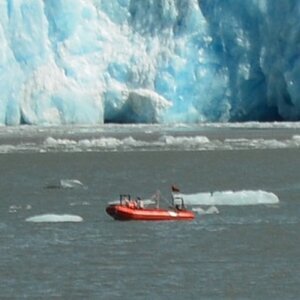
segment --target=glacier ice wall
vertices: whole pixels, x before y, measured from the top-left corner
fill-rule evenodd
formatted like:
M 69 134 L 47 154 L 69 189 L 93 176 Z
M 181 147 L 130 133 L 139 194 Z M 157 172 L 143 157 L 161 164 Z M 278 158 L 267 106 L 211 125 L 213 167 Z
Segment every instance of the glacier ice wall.
M 296 0 L 283 1 L 263 0 L 113 0 L 1 0 L 0 5 L 0 124 L 14 125 L 21 124 L 57 124 L 119 122 L 181 122 L 267 120 L 300 120 L 300 2 Z

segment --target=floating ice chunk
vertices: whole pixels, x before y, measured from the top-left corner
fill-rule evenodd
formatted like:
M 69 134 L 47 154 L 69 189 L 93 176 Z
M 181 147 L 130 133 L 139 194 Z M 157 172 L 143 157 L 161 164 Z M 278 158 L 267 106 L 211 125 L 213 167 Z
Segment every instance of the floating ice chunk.
M 185 204 L 190 205 L 225 205 L 236 206 L 251 205 L 268 204 L 272 204 L 279 203 L 279 199 L 275 194 L 268 192 L 259 190 L 257 191 L 249 191 L 246 190 L 242 191 L 228 191 L 209 193 L 185 194 L 177 194 L 178 197 L 183 197 Z
M 217 192 L 213 193 L 213 198 L 216 204 L 222 203 L 220 204 L 225 205 L 246 205 L 267 204 L 272 204 L 280 202 L 278 198 L 275 194 L 263 191 L 243 191 L 235 192 L 231 191 L 227 191 L 225 192 Z
M 206 210 L 206 214 L 219 214 L 219 211 L 217 207 L 216 206 L 212 206 L 210 207 Z
M 14 213 L 18 212 L 18 211 L 23 209 L 27 210 L 31 210 L 32 208 L 32 206 L 28 204 L 27 205 L 23 207 L 21 206 L 15 205 L 11 205 L 9 208 L 9 213 Z
M 71 215 L 65 214 L 61 215 L 55 214 L 42 214 L 44 215 L 39 215 L 27 218 L 25 222 L 43 223 L 43 222 L 47 223 L 66 222 L 82 222 L 83 220 L 84 219 L 80 216 L 76 215 Z
M 52 137 L 48 137 L 44 142 L 44 143 L 46 146 L 55 147 L 59 145 L 76 145 L 76 141 L 71 140 L 67 139 L 56 139 Z
M 61 179 L 60 182 L 61 187 L 64 188 L 72 188 L 83 187 L 83 185 L 79 180 L 75 179 Z
M 200 207 L 195 207 L 191 209 L 193 210 L 191 211 L 197 212 L 199 214 L 204 215 L 206 211 L 206 210 Z
M 70 206 L 88 206 L 91 204 L 87 201 L 82 201 L 84 202 L 74 202 L 70 203 Z
M 191 137 L 184 136 L 180 137 L 168 136 L 164 136 L 159 140 L 167 144 L 168 145 L 179 146 L 179 145 L 192 146 L 196 146 L 208 143 L 211 141 L 205 136 L 201 136 Z
M 208 214 L 206 215 L 213 214 L 219 214 L 219 211 L 217 207 L 215 206 L 211 206 L 207 209 L 206 210 L 200 207 L 193 207 L 192 209 L 193 211 L 198 213 L 199 214 L 204 215 Z
M 9 213 L 15 213 L 22 208 L 21 206 L 13 205 L 12 204 L 9 208 Z
M 75 179 L 62 179 L 58 182 L 60 183 L 54 183 L 46 185 L 46 188 L 49 189 L 59 189 L 61 188 L 66 189 L 77 188 L 84 187 L 84 185 L 79 180 Z
M 294 135 L 292 138 L 292 139 L 295 143 L 300 144 L 300 135 Z

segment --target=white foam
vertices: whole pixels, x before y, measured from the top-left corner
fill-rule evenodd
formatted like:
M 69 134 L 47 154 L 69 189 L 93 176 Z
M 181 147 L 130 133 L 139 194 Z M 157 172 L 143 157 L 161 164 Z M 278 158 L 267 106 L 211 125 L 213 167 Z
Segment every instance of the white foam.
M 76 215 L 71 215 L 65 214 L 61 215 L 55 214 L 42 214 L 44 215 L 39 215 L 27 218 L 25 222 L 43 223 L 43 222 L 47 223 L 66 222 L 82 222 L 83 220 L 84 219 L 80 216 Z
M 176 197 L 182 197 L 185 204 L 190 205 L 211 205 L 209 206 L 222 205 L 239 206 L 250 205 L 273 204 L 279 203 L 279 198 L 273 193 L 259 190 L 257 191 L 249 191 L 245 190 L 243 191 L 228 191 L 209 193 L 186 194 L 176 193 Z

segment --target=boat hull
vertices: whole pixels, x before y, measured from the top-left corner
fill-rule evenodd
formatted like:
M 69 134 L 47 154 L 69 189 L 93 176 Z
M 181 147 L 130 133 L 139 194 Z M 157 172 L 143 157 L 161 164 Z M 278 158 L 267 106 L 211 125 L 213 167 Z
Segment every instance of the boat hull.
M 178 210 L 157 208 L 132 208 L 122 205 L 110 205 L 106 208 L 106 212 L 112 217 L 117 220 L 129 220 L 152 221 L 167 221 L 184 220 L 189 221 L 187 220 L 192 220 L 195 218 L 195 214 L 191 211 L 185 210 Z

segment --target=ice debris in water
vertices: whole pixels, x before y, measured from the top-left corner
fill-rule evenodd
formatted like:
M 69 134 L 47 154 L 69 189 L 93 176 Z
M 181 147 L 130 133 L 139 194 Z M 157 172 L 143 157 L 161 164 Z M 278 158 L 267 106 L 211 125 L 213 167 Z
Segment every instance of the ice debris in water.
M 83 186 L 82 182 L 78 181 L 80 180 L 74 179 L 61 179 L 60 182 L 61 187 L 64 188 L 72 188 L 81 187 Z
M 41 214 L 43 215 L 38 215 L 30 217 L 26 219 L 26 222 L 41 223 L 47 223 L 66 222 L 82 222 L 83 220 L 83 218 L 81 216 L 75 215 L 61 214 L 63 215 L 57 214 Z
M 219 214 L 219 209 L 215 206 L 211 206 L 207 209 L 206 209 L 199 207 L 194 207 L 191 209 L 195 212 L 196 212 L 201 215 L 205 215 L 208 214 L 206 215 L 215 214 Z
M 249 0 L 245 1 L 201 0 L 113 0 L 109 1 L 95 0 L 80 0 L 74 6 L 74 0 L 54 1 L 2 0 L 0 6 L 0 67 L 2 76 L 0 82 L 0 124 L 93 124 L 105 122 L 176 122 L 268 120 L 300 120 L 300 62 L 299 55 L 300 1 Z
M 62 179 L 58 182 L 60 183 L 55 183 L 47 184 L 46 187 L 48 189 L 60 189 L 60 188 L 64 189 L 68 189 L 79 188 L 84 187 L 83 183 L 80 181 L 76 179 Z
M 29 204 L 28 204 L 24 206 L 18 205 L 11 205 L 9 208 L 9 213 L 16 213 L 20 210 L 24 209 L 27 210 L 31 210 L 32 208 L 33 207 Z

